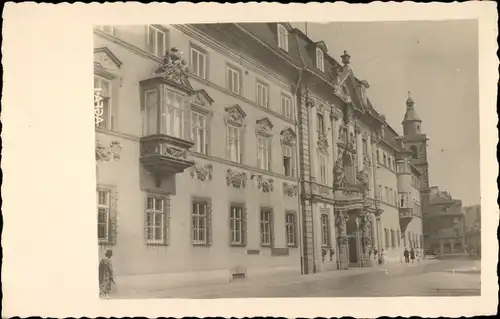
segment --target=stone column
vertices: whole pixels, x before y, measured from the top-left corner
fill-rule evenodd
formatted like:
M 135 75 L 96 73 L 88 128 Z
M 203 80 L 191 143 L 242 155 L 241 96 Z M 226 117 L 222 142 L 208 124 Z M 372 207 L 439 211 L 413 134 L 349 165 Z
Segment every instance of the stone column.
M 338 257 L 338 269 L 343 270 L 348 269 L 348 263 L 349 265 L 348 256 L 348 250 L 347 252 L 348 247 L 347 228 L 348 214 L 344 211 L 337 210 L 335 213 L 337 232 Z
M 371 267 L 372 265 L 371 259 L 369 255 L 369 252 L 372 241 L 370 234 L 370 227 L 372 227 L 371 222 L 371 217 L 369 213 L 363 212 L 360 216 L 360 220 L 361 242 L 361 263 L 362 267 Z

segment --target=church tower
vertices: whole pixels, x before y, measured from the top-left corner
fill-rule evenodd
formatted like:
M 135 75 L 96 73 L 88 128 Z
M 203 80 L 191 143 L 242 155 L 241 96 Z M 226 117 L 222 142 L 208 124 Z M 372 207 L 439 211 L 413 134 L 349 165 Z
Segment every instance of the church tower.
M 422 178 L 420 186 L 421 201 L 421 205 L 423 213 L 428 212 L 430 191 L 428 171 L 427 150 L 427 137 L 425 133 L 422 133 L 422 121 L 418 116 L 415 109 L 415 103 L 411 96 L 409 91 L 408 93 L 408 97 L 406 101 L 406 112 L 402 121 L 403 131 L 403 136 L 402 138 L 404 147 L 412 152 L 411 162 L 421 173 Z

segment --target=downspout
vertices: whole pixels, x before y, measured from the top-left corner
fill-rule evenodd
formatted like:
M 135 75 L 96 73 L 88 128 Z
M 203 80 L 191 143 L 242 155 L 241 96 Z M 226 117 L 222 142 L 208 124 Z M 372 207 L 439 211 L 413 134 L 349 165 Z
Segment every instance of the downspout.
M 300 162 L 299 143 L 296 143 L 295 152 L 295 162 L 297 178 L 296 179 L 298 192 L 297 193 L 297 200 L 299 213 L 298 214 L 298 229 L 300 244 L 299 243 L 300 254 L 300 258 L 301 274 L 304 274 L 304 265 L 303 232 L 302 221 L 301 196 L 302 192 L 301 181 Z M 297 103 L 297 94 L 301 84 L 303 74 L 305 67 L 304 67 L 299 70 L 299 77 L 295 89 L 294 95 L 296 106 L 298 105 L 299 107 L 296 107 L 296 114 L 294 122 L 294 126 L 298 137 L 299 130 L 298 119 L 300 107 L 300 103 Z
M 316 273 L 315 237 L 314 224 L 314 218 L 312 218 L 311 230 L 312 232 L 312 255 L 313 269 L 313 273 Z M 301 60 L 302 66 L 300 70 L 300 75 L 299 80 L 297 83 L 295 94 L 297 95 L 300 85 L 302 81 L 302 77 L 303 73 L 307 70 L 307 66 L 301 53 L 299 47 L 298 49 L 299 56 Z M 304 267 L 304 252 L 303 252 L 304 236 L 303 229 L 301 229 L 301 249 L 302 267 Z M 300 168 L 299 160 L 300 162 L 299 154 L 300 153 L 296 152 L 297 164 Z M 308 136 L 309 149 L 312 143 L 311 141 L 310 134 Z M 299 190 L 301 190 L 301 183 L 302 181 L 299 173 Z M 299 207 L 301 207 L 301 197 L 299 194 L 298 199 Z M 307 114 L 308 126 L 309 128 L 309 110 L 307 108 Z M 297 119 L 295 121 L 297 132 L 298 132 L 299 127 Z M 311 164 L 311 153 L 309 150 L 309 163 Z M 297 43 L 299 43 L 299 39 L 296 33 L 295 35 Z M 304 83 L 305 88 L 307 93 L 307 85 L 308 84 Z M 306 96 L 305 101 L 307 107 L 307 100 L 308 96 Z M 300 222 L 301 228 L 302 226 L 303 220 L 301 220 Z M 313 214 L 312 205 L 311 206 L 311 214 Z M 302 219 L 303 209 L 300 215 Z M 298 107 L 297 110 L 301 110 Z M 310 170 L 310 174 L 312 173 Z M 306 25 L 307 28 L 307 22 Z

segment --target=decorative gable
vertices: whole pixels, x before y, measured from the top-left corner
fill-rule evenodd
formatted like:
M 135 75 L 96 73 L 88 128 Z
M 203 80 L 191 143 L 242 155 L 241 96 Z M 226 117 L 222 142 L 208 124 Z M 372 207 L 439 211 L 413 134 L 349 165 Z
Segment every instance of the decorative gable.
M 283 129 L 280 134 L 281 136 L 281 141 L 282 145 L 292 146 L 295 143 L 296 139 L 296 134 L 290 127 L 286 127 L 288 128 Z
M 272 134 L 272 130 L 273 126 L 272 122 L 266 117 L 256 121 L 256 127 L 257 133 L 265 134 L 269 135 Z
M 94 49 L 94 66 L 110 72 L 117 72 L 121 68 L 122 62 L 106 47 L 102 47 Z
M 182 58 L 182 54 L 177 48 L 173 47 L 171 50 L 166 53 L 162 60 L 162 61 L 153 74 L 156 75 L 161 76 L 164 81 L 178 88 L 188 92 L 192 92 L 193 90 L 188 78 L 187 62 Z
M 203 88 L 199 90 L 193 91 L 190 96 L 190 101 L 194 106 L 198 106 L 204 108 L 209 108 L 212 104 L 214 101 Z
M 241 107 L 237 104 L 225 108 L 226 115 L 225 117 L 227 122 L 232 124 L 235 125 L 243 126 L 244 124 L 244 120 L 246 116 L 246 114 Z

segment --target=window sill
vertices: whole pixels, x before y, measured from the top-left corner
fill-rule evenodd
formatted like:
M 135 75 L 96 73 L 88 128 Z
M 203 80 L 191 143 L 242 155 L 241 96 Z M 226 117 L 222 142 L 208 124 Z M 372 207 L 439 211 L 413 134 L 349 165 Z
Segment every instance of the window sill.
M 164 242 L 157 242 L 149 241 L 145 244 L 148 246 L 168 246 L 168 244 Z
M 230 246 L 233 247 L 239 247 L 243 248 L 247 246 L 246 243 L 230 243 Z
M 116 244 L 111 241 L 106 239 L 107 240 L 99 239 L 98 242 L 99 245 L 102 246 L 113 246 Z

